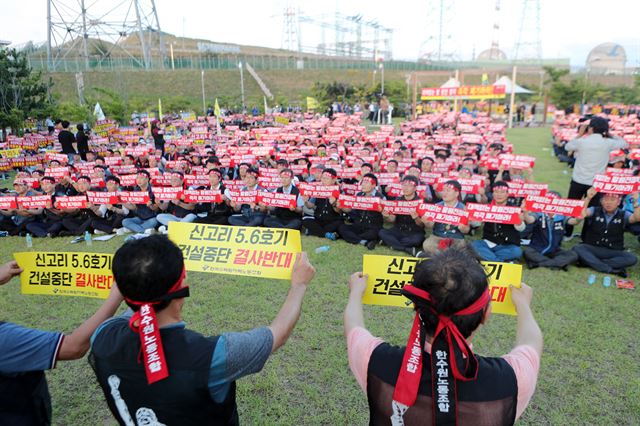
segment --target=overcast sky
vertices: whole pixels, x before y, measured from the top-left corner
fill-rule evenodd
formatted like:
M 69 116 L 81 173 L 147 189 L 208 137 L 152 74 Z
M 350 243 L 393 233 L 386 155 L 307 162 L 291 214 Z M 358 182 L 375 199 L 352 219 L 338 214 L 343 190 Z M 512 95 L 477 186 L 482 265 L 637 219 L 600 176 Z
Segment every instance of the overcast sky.
M 283 11 L 287 3 L 295 5 L 303 15 L 316 19 L 324 15 L 334 15 L 336 10 L 345 15 L 362 15 L 366 21 L 377 21 L 382 25 L 393 29 L 393 56 L 397 59 L 416 59 L 421 51 L 435 49 L 434 41 L 438 34 L 437 26 L 440 0 L 405 1 L 375 0 L 272 0 L 211 1 L 197 0 L 156 0 L 161 30 L 181 36 L 207 39 L 212 41 L 254 45 L 279 48 L 283 46 Z M 592 0 L 540 0 L 540 35 L 544 58 L 570 58 L 572 66 L 583 66 L 591 48 L 603 42 L 613 42 L 621 44 L 627 52 L 627 66 L 640 67 L 640 0 L 610 0 L 605 2 Z M 464 60 L 470 60 L 472 55 L 490 47 L 493 34 L 493 25 L 496 21 L 495 0 L 445 0 L 443 37 L 446 41 L 442 50 Z M 17 44 L 29 41 L 45 41 L 47 37 L 46 13 L 48 0 L 2 0 L 2 23 L 0 27 L 0 38 Z M 499 45 L 511 58 L 518 37 L 524 0 L 503 0 L 498 22 L 500 26 Z M 84 0 L 90 15 L 96 16 L 119 2 L 131 4 L 131 0 Z M 315 46 L 322 41 L 319 28 L 304 23 L 301 27 L 302 45 Z M 522 34 L 525 41 L 535 41 L 535 14 L 532 7 L 524 26 L 530 30 Z M 80 0 L 53 0 L 62 9 L 74 7 L 79 11 Z M 327 43 L 336 38 L 331 30 L 326 30 Z M 151 0 L 140 0 L 141 5 Z

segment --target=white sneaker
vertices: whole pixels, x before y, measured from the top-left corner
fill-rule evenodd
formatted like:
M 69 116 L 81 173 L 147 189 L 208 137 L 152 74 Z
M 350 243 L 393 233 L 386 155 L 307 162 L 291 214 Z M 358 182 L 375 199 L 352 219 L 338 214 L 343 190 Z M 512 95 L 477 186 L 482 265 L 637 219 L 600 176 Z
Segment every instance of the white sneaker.
M 116 234 L 119 235 L 123 235 L 128 234 L 133 232 L 127 228 L 124 227 L 116 229 Z
M 158 228 L 158 232 L 164 235 L 166 235 L 168 232 L 167 226 L 166 226 L 163 225 Z
M 105 235 L 106 233 L 106 232 L 99 230 L 95 229 L 93 233 L 95 235 Z
M 149 228 L 151 229 L 146 229 L 144 232 L 144 234 L 148 235 L 152 235 L 156 233 L 156 230 L 153 228 Z

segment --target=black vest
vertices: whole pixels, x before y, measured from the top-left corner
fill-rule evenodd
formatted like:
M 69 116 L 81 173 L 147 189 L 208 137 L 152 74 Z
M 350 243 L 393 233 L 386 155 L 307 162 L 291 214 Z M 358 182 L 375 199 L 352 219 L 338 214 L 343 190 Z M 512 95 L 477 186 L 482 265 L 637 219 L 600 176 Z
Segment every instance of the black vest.
M 607 226 L 604 210 L 599 206 L 594 208 L 594 212 L 592 216 L 586 219 L 585 224 L 585 229 L 583 233 L 584 237 L 584 243 L 592 245 L 617 250 L 624 250 L 624 231 L 625 223 L 624 218 L 625 212 L 619 208 Z
M 0 425 L 7 426 L 30 426 L 51 425 L 51 402 L 45 375 L 43 371 L 32 371 L 34 372 L 21 373 L 11 376 L 7 376 L 0 374 Z
M 276 207 L 274 210 L 274 214 L 277 218 L 282 219 L 286 219 L 288 220 L 301 217 L 300 214 L 295 211 L 292 211 L 288 208 Z M 298 196 L 299 192 L 298 188 L 292 185 L 290 193 L 291 194 Z M 283 193 L 283 187 L 279 187 L 276 189 L 276 193 Z M 297 198 L 296 201 L 297 203 Z
M 395 220 L 395 225 L 394 227 L 402 232 L 414 234 L 415 233 L 423 233 L 424 231 L 416 222 L 410 215 L 396 215 Z M 420 199 L 415 193 L 411 200 L 406 200 L 403 195 L 395 198 L 395 200 L 402 201 L 412 201 Z
M 363 227 L 378 228 L 382 228 L 383 224 L 383 217 L 381 212 L 375 211 L 361 210 L 355 209 L 351 211 L 350 216 L 352 220 L 354 225 L 358 225 Z M 380 193 L 374 190 L 372 197 L 382 198 Z M 363 192 L 358 192 L 355 196 L 367 196 L 367 194 Z
M 480 426 L 513 424 L 515 420 L 517 400 L 517 380 L 512 367 L 502 358 L 484 358 L 476 355 L 479 363 L 478 376 L 476 380 L 468 382 L 457 381 L 457 424 L 461 426 L 467 425 Z M 382 343 L 374 350 L 368 364 L 367 392 L 371 425 L 391 425 L 393 393 L 401 367 L 405 348 Z M 416 425 L 429 425 L 433 423 L 431 362 L 429 353 L 424 353 L 422 374 L 416 403 L 404 413 L 404 421 L 407 426 Z
M 208 383 L 211 360 L 219 337 L 207 338 L 197 333 L 181 328 L 160 329 L 161 336 L 170 377 L 149 385 L 147 383 L 144 365 L 138 361 L 141 351 L 139 336 L 130 330 L 126 318 L 112 322 L 103 329 L 95 339 L 89 357 L 89 361 L 94 370 L 112 413 L 119 422 L 124 425 L 115 397 L 119 400 L 119 405 L 125 404 L 130 417 L 135 421 L 137 413 L 152 410 L 158 422 L 169 425 L 238 425 L 238 417 L 235 399 L 235 382 L 233 382 L 226 400 L 222 403 L 213 402 L 209 392 Z
M 314 215 L 315 219 L 326 222 L 339 221 L 343 220 L 341 214 L 335 211 L 328 198 L 317 198 L 315 201 L 315 206 Z
M 508 224 L 502 224 L 489 222 L 485 222 L 483 230 L 483 239 L 485 239 L 499 245 L 520 245 L 520 233 L 515 229 L 514 225 Z

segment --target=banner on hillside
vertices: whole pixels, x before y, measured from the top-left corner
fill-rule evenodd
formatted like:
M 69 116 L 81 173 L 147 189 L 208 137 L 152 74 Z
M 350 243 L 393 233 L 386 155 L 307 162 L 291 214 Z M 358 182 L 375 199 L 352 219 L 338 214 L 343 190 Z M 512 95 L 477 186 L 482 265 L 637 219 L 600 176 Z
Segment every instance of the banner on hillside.
M 465 86 L 446 88 L 421 88 L 421 100 L 438 100 L 461 99 L 498 99 L 505 98 L 506 94 L 506 90 L 505 86 L 496 86 L 491 85 L 487 86 Z
M 362 299 L 364 304 L 404 307 L 408 307 L 412 305 L 400 292 L 405 284 L 413 284 L 413 274 L 418 263 L 426 259 L 395 256 L 363 255 L 363 273 L 368 274 L 367 288 Z M 516 264 L 493 262 L 481 262 L 488 277 L 492 303 L 492 312 L 501 314 L 516 315 L 516 311 L 511 299 L 511 292 L 509 286 L 520 287 L 522 275 L 522 265 Z
M 21 252 L 14 253 L 14 257 L 20 267 L 24 270 L 20 275 L 21 285 L 21 293 L 26 294 L 36 294 L 60 296 L 76 296 L 106 299 L 114 282 L 111 270 L 113 254 L 78 252 Z
M 191 271 L 281 279 L 290 279 L 293 265 L 297 253 L 301 252 L 300 232 L 298 230 L 197 224 L 192 223 L 170 222 L 169 227 L 169 238 L 179 246 L 183 253 L 186 269 Z

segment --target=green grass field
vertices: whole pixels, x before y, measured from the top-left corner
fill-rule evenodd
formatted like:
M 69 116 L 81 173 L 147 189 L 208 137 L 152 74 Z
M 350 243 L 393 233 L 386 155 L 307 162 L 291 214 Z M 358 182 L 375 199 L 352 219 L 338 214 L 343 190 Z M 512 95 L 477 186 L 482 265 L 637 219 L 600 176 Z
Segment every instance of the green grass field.
M 533 310 L 544 334 L 545 347 L 537 390 L 520 423 L 534 425 L 636 425 L 640 424 L 640 351 L 636 331 L 640 301 L 639 292 L 602 287 L 602 274 L 594 286 L 585 283 L 591 271 L 573 267 L 568 273 L 538 269 L 524 272 L 524 281 L 534 288 Z M 369 421 L 366 400 L 349 371 L 342 326 L 342 314 L 347 298 L 347 276 L 361 268 L 363 254 L 370 253 L 364 248 L 337 241 L 327 253 L 315 254 L 312 250 L 328 241 L 304 236 L 302 242 L 318 272 L 307 294 L 299 324 L 287 344 L 270 359 L 261 373 L 240 380 L 238 384 L 238 403 L 242 423 L 247 424 L 364 425 Z M 284 300 L 288 287 L 286 282 L 190 272 L 191 297 L 186 301 L 183 313 L 189 327 L 203 334 L 215 334 L 269 324 Z M 47 374 L 53 402 L 54 425 L 75 425 L 115 424 L 86 359 L 62 364 Z M 101 302 L 91 299 L 20 295 L 18 279 L 0 288 L 0 319 L 33 327 L 70 332 L 95 310 Z M 566 195 L 570 172 L 549 154 L 549 129 L 516 129 L 508 132 L 508 139 L 516 145 L 516 153 L 536 155 L 535 178 Z M 368 328 L 376 335 L 396 344 L 405 344 L 413 318 L 410 310 L 366 305 L 365 317 Z M 514 317 L 495 315 L 475 336 L 474 349 L 479 354 L 497 356 L 508 352 L 514 342 L 516 321 Z M 122 236 L 105 243 L 95 242 L 92 247 L 69 244 L 69 238 L 35 240 L 33 250 L 114 252 L 122 242 Z M 8 261 L 14 252 L 26 250 L 24 238 L 0 238 L 0 262 Z M 626 246 L 636 253 L 640 252 L 637 240 L 629 236 Z M 640 284 L 640 275 L 637 267 L 630 269 L 630 278 Z M 393 254 L 388 248 L 378 247 L 373 254 Z

